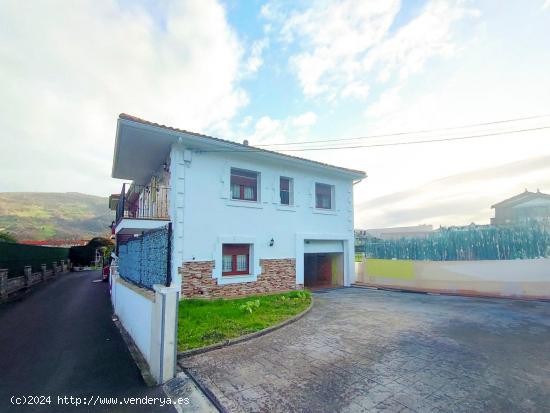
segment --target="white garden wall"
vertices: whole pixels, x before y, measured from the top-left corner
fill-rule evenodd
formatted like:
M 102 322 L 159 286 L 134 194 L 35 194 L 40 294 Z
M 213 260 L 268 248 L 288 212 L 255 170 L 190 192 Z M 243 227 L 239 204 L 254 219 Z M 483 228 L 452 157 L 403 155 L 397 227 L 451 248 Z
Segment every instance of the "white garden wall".
M 456 261 L 423 261 L 368 259 L 356 264 L 356 275 L 358 283 L 367 285 L 435 292 L 453 293 L 467 295 L 474 295 L 527 298 L 550 299 L 550 258 L 540 259 L 510 260 Z
M 124 328 L 132 338 L 148 365 L 150 372 L 158 383 L 162 383 L 174 377 L 176 364 L 179 291 L 179 286 L 170 287 L 154 284 L 154 291 L 147 290 L 120 278 L 115 270 L 111 274 L 111 296 L 115 313 Z
M 130 335 L 146 360 L 150 360 L 151 352 L 152 315 L 155 302 L 155 296 L 153 292 L 138 287 L 118 277 L 112 289 L 116 289 L 114 307 L 119 320 Z

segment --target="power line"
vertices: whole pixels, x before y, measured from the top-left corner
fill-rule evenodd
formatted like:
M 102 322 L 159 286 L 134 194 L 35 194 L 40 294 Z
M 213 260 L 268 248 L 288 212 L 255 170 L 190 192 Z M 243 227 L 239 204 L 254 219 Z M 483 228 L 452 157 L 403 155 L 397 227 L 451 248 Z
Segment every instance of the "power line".
M 413 131 L 391 133 L 387 134 L 371 135 L 361 137 L 343 138 L 334 138 L 321 140 L 301 141 L 284 143 L 262 144 L 254 146 L 261 147 L 281 146 L 298 145 L 327 142 L 348 141 L 372 139 L 377 138 L 399 136 L 442 131 L 454 130 L 480 126 L 484 126 L 528 120 L 549 117 L 550 113 L 545 115 L 540 115 L 525 117 L 494 121 L 457 126 Z
M 482 134 L 457 137 L 427 139 L 415 141 L 408 141 L 385 143 L 348 146 L 324 147 L 296 148 L 286 149 L 279 149 L 280 152 L 292 152 L 315 151 L 329 150 L 352 149 L 367 148 L 393 146 L 409 145 L 431 143 L 466 140 L 502 135 L 528 132 L 532 131 L 550 129 L 550 126 L 543 126 L 541 127 L 531 128 Z M 231 149 L 209 150 L 205 150 L 200 152 L 256 152 L 271 151 L 266 149 L 250 147 L 250 148 Z

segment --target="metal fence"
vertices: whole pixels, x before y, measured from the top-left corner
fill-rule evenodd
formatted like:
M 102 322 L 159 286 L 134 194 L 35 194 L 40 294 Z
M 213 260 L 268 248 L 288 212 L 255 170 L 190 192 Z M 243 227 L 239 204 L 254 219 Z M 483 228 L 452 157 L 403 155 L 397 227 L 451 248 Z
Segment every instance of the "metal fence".
M 383 240 L 372 238 L 361 238 L 356 240 L 356 253 L 363 253 L 366 258 L 400 259 L 445 261 L 464 260 L 499 260 L 540 258 L 550 256 L 550 233 L 544 227 L 535 225 L 525 225 L 527 226 L 504 227 L 478 227 L 454 229 L 442 229 L 424 238 L 405 238 L 397 240 Z
M 168 286 L 171 282 L 170 266 L 171 246 L 171 235 L 172 231 L 170 222 L 167 226 L 147 232 L 139 237 L 131 239 L 118 247 L 118 271 L 121 277 L 133 283 L 145 288 L 152 289 L 154 284 L 162 284 Z
M 46 263 L 47 269 L 52 269 L 53 262 L 67 261 L 69 257 L 69 249 L 65 248 L 38 246 L 13 243 L 8 243 L 0 242 L 0 268 L 8 269 L 8 277 L 15 277 L 24 275 L 24 266 L 31 266 L 33 272 L 37 272 L 41 271 L 41 265 Z

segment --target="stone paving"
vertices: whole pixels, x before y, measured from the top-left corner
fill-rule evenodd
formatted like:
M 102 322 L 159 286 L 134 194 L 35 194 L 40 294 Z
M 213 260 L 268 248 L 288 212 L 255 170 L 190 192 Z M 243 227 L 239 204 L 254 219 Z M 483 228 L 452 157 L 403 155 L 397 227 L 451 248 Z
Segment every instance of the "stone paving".
M 247 342 L 184 359 L 179 361 L 231 412 L 550 412 L 550 303 L 424 295 L 353 288 L 347 288 L 315 294 L 315 304 L 310 313 L 295 323 L 274 332 Z

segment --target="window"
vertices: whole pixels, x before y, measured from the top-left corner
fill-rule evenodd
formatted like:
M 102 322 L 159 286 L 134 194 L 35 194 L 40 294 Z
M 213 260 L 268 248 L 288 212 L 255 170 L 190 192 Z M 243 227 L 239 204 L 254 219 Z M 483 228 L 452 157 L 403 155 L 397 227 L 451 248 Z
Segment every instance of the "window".
M 280 177 L 280 205 L 293 205 L 293 179 L 286 177 Z
M 236 200 L 257 201 L 258 199 L 258 183 L 259 173 L 235 168 L 231 168 L 231 198 Z
M 333 186 L 325 184 L 319 183 L 315 183 L 315 204 L 316 208 L 325 209 L 333 209 Z
M 222 248 L 222 275 L 248 275 L 249 273 L 250 244 L 224 244 Z

